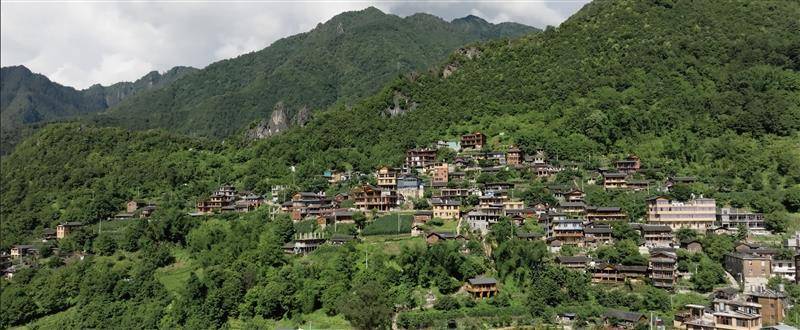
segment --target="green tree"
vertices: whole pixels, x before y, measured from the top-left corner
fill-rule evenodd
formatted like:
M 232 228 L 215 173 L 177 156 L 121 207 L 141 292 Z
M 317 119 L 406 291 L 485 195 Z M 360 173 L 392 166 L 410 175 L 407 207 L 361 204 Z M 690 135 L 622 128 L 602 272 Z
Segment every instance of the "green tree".
M 389 328 L 391 321 L 391 317 L 393 313 L 393 307 L 385 286 L 376 280 L 369 279 L 364 282 L 354 284 L 353 291 L 347 298 L 343 300 L 343 304 L 340 309 L 347 320 L 355 327 L 361 329 L 370 329 Z

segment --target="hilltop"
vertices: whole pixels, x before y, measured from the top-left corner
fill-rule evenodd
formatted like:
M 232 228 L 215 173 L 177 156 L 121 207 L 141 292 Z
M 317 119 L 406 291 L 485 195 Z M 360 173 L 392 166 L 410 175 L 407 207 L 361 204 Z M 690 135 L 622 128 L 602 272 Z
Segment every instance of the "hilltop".
M 354 104 L 356 100 L 375 93 L 384 85 L 399 75 L 414 71 L 423 71 L 442 62 L 455 49 L 468 43 L 506 37 L 515 37 L 538 31 L 533 28 L 519 24 L 506 23 L 495 25 L 478 18 L 462 19 L 449 22 L 430 14 L 417 14 L 402 18 L 371 7 L 360 11 L 341 13 L 310 31 L 279 40 L 262 50 L 214 63 L 170 87 L 131 99 L 94 120 L 98 123 L 136 129 L 167 128 L 177 132 L 198 136 L 228 137 L 259 120 L 269 119 L 275 106 L 284 109 L 286 121 L 278 122 L 279 126 L 289 125 L 303 108 L 303 118 L 335 104 Z M 306 118 L 295 122 L 304 123 Z

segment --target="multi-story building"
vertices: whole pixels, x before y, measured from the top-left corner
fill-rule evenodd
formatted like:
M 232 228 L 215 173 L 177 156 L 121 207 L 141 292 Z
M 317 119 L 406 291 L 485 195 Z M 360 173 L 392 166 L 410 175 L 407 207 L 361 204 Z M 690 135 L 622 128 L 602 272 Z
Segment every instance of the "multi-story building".
M 456 200 L 446 199 L 433 198 L 431 201 L 433 212 L 433 217 L 443 219 L 457 219 L 460 215 L 460 208 L 461 202 Z
M 518 165 L 522 163 L 523 157 L 521 149 L 515 146 L 512 146 L 506 153 L 506 163 L 509 165 Z
M 397 185 L 397 172 L 389 167 L 381 167 L 376 174 L 376 178 L 377 186 L 382 189 L 396 189 Z
M 206 200 L 201 200 L 196 203 L 197 212 L 201 214 L 205 214 L 213 212 L 221 212 L 228 209 L 232 211 L 235 210 L 234 203 L 236 199 L 236 189 L 230 185 L 223 185 Z
M 650 277 L 654 287 L 668 290 L 672 290 L 677 282 L 677 256 L 675 253 L 666 251 L 657 251 L 650 254 L 649 268 L 650 270 Z
M 794 281 L 795 279 L 796 270 L 795 259 L 789 259 L 785 260 L 772 260 L 772 272 L 774 276 L 780 277 L 789 281 Z
M 431 183 L 433 187 L 442 187 L 447 185 L 448 181 L 449 167 L 447 163 L 441 163 L 434 165 L 431 171 L 432 173 L 431 179 Z
M 397 178 L 397 193 L 405 198 L 407 202 L 411 198 L 419 199 L 423 197 L 424 193 L 424 184 L 422 180 L 414 176 L 404 175 Z
M 548 223 L 547 234 L 548 239 L 560 241 L 563 245 L 573 245 L 582 246 L 584 242 L 584 234 L 582 220 L 580 219 L 564 219 L 562 220 L 553 220 Z
M 556 256 L 556 262 L 560 265 L 568 269 L 576 271 L 585 272 L 589 264 L 593 260 L 586 256 Z
M 382 189 L 371 185 L 362 185 L 352 190 L 351 195 L 355 202 L 356 207 L 362 210 L 367 210 L 388 211 L 397 206 L 398 200 L 398 196 L 395 190 Z
M 559 202 L 559 210 L 562 212 L 574 217 L 583 217 L 586 213 L 586 207 L 587 207 L 585 203 L 581 201 L 571 202 L 565 201 Z
M 631 155 L 624 159 L 616 161 L 616 168 L 618 172 L 630 174 L 635 173 L 639 171 L 641 165 L 639 157 Z
M 780 292 L 761 287 L 755 291 L 747 294 L 747 301 L 761 305 L 760 314 L 762 318 L 762 322 L 764 326 L 768 326 L 780 324 L 785 318 L 784 310 L 786 307 L 785 301 L 786 299 L 786 295 Z
M 595 247 L 600 245 L 609 244 L 613 241 L 612 235 L 613 231 L 611 227 L 607 225 L 594 225 L 591 227 L 584 227 L 584 237 L 585 245 Z
M 627 222 L 628 218 L 627 214 L 619 207 L 598 207 L 590 206 L 586 208 L 586 220 L 591 223 L 600 223 L 623 222 Z
M 80 222 L 66 222 L 59 224 L 56 228 L 56 238 L 58 239 L 62 239 L 67 237 L 71 232 L 80 227 L 84 224 Z
M 477 277 L 469 279 L 465 289 L 472 297 L 477 298 L 489 298 L 493 297 L 499 293 L 497 282 L 494 278 Z
M 714 199 L 700 197 L 686 202 L 673 201 L 669 197 L 663 196 L 648 199 L 648 223 L 658 225 L 664 225 L 669 226 L 674 230 L 685 228 L 691 229 L 705 233 L 707 229 L 711 227 L 716 220 L 716 204 Z
M 603 186 L 605 190 L 612 189 L 623 189 L 627 187 L 626 182 L 627 174 L 619 172 L 613 173 L 605 172 L 607 173 L 603 173 Z
M 287 211 L 291 213 L 292 220 L 297 221 L 310 217 L 315 217 L 321 215 L 327 211 L 332 210 L 334 206 L 331 201 L 321 194 L 310 192 L 298 192 L 293 195 L 289 209 Z
M 406 156 L 406 161 L 405 165 L 410 169 L 419 169 L 427 167 L 434 163 L 436 159 L 436 154 L 438 152 L 434 149 L 422 148 L 417 149 L 411 149 L 407 151 Z
M 735 252 L 737 253 L 727 253 L 724 258 L 724 264 L 725 268 L 743 287 L 746 292 L 752 292 L 756 290 L 760 287 L 766 286 L 768 280 L 771 275 L 771 260 L 767 257 Z
M 463 135 L 461 138 L 461 149 L 481 149 L 486 143 L 486 136 L 479 132 Z
M 760 304 L 736 300 L 715 299 L 711 310 L 705 306 L 701 305 L 686 305 L 689 310 L 676 314 L 674 321 L 673 327 L 677 329 L 702 330 L 758 330 L 762 327 L 761 308 Z
M 669 247 L 674 241 L 674 237 L 672 229 L 668 226 L 660 225 L 651 225 L 644 224 L 634 227 L 634 228 L 638 227 L 645 246 L 650 248 L 657 247 Z
M 751 232 L 764 232 L 766 231 L 763 213 L 753 213 L 748 210 L 729 207 L 717 208 L 716 221 L 715 225 L 731 232 L 736 232 L 741 224 Z

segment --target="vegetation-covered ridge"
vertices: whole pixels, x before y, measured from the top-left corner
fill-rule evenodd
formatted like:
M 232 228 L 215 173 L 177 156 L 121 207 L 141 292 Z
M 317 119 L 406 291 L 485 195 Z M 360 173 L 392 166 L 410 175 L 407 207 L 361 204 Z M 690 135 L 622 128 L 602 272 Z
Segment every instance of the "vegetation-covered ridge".
M 103 111 L 127 98 L 142 92 L 163 87 L 196 69 L 188 67 L 176 67 L 162 74 L 154 71 L 133 82 L 121 82 L 108 86 L 94 85 L 84 90 L 77 90 L 51 81 L 43 75 L 34 73 L 24 66 L 13 66 L 0 68 L 0 125 L 2 141 L 0 148 L 0 156 L 12 151 L 14 145 L 29 135 L 44 123 L 60 120 L 68 120 Z
M 417 14 L 404 18 L 384 13 L 371 7 L 360 11 L 341 13 L 310 31 L 279 40 L 262 50 L 212 64 L 171 87 L 132 99 L 107 113 L 95 118 L 98 123 L 136 129 L 151 128 L 165 128 L 190 135 L 224 137 L 240 131 L 255 120 L 268 118 L 275 105 L 281 103 L 287 110 L 288 117 L 292 117 L 302 108 L 320 110 L 334 104 L 351 104 L 362 97 L 373 94 L 398 75 L 416 70 L 421 71 L 441 62 L 455 49 L 468 43 L 506 37 L 514 37 L 538 31 L 534 28 L 514 23 L 492 24 L 473 16 L 448 22 L 428 14 Z

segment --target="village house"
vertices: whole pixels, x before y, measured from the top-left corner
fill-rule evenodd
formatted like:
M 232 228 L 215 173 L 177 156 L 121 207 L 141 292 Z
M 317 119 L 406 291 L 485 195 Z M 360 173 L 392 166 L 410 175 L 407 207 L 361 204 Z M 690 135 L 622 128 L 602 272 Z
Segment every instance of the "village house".
M 414 199 L 421 199 L 424 195 L 424 184 L 422 180 L 417 177 L 408 175 L 403 175 L 397 178 L 397 192 L 399 195 L 404 197 L 406 201 L 408 201 L 413 198 Z
M 674 320 L 673 327 L 677 329 L 700 330 L 720 329 L 733 330 L 757 330 L 761 328 L 761 316 L 760 311 L 761 307 L 759 304 L 735 300 L 715 299 L 710 310 L 706 306 L 700 305 L 686 305 L 688 310 L 677 313 Z
M 542 235 L 535 233 L 517 231 L 516 233 L 516 237 L 521 240 L 530 241 L 534 241 L 542 239 Z
M 416 149 L 411 149 L 407 151 L 406 155 L 406 159 L 405 166 L 410 170 L 426 168 L 435 162 L 437 153 L 435 149 L 421 148 Z
M 585 272 L 589 264 L 593 260 L 586 256 L 556 256 L 556 263 L 570 270 L 576 271 Z
M 700 197 L 686 202 L 674 201 L 665 196 L 659 196 L 648 200 L 647 220 L 650 224 L 670 226 L 674 230 L 685 228 L 691 229 L 703 233 L 713 225 L 716 220 L 716 204 L 714 199 Z
M 763 213 L 754 213 L 744 209 L 728 207 L 717 208 L 716 220 L 715 225 L 724 229 L 731 234 L 735 234 L 738 230 L 739 226 L 742 225 L 750 232 L 757 233 L 766 233 L 766 228 Z
M 29 256 L 34 256 L 39 254 L 38 248 L 32 245 L 13 245 L 10 250 L 10 258 L 17 258 Z
M 356 240 L 356 237 L 352 236 L 353 235 L 334 234 L 328 239 L 328 243 L 334 246 L 341 246 L 348 243 Z
M 592 247 L 597 247 L 601 245 L 610 244 L 614 241 L 612 235 L 613 231 L 611 227 L 602 225 L 596 225 L 598 226 L 586 227 L 584 229 L 584 237 L 585 245 Z
M 734 250 L 737 252 L 759 256 L 762 256 L 767 258 L 772 259 L 778 254 L 778 250 L 762 244 L 746 242 L 740 242 L 734 245 Z
M 223 185 L 206 200 L 201 200 L 196 203 L 197 214 L 206 214 L 214 212 L 222 212 L 229 209 L 232 211 L 235 210 L 234 205 L 236 198 L 236 191 L 234 187 L 230 185 Z
M 427 221 L 431 220 L 433 216 L 433 212 L 428 210 L 417 210 L 419 211 L 415 211 L 413 218 L 413 223 L 427 223 Z
M 636 312 L 623 311 L 619 310 L 609 310 L 603 314 L 604 325 L 610 329 L 612 329 L 616 327 L 620 327 L 624 329 L 633 329 L 638 325 L 647 323 L 647 318 L 644 314 Z
M 388 211 L 398 205 L 398 197 L 396 191 L 392 190 L 378 188 L 368 184 L 366 185 L 362 185 L 353 189 L 351 193 L 355 201 L 356 208 L 363 210 L 367 210 Z
M 621 160 L 616 161 L 616 168 L 618 172 L 629 174 L 635 173 L 640 170 L 641 165 L 639 157 L 631 155 L 626 158 Z
M 583 246 L 584 236 L 582 220 L 578 219 L 563 219 L 561 220 L 553 220 L 548 222 L 547 229 L 547 238 L 558 240 L 564 245 L 570 245 Z
M 447 163 L 438 163 L 432 167 L 431 185 L 434 187 L 442 187 L 447 186 L 448 181 L 449 167 Z
M 472 211 L 468 212 L 465 219 L 471 230 L 480 232 L 483 235 L 488 234 L 490 226 L 498 222 L 503 214 L 502 207 L 485 205 L 484 206 L 480 206 Z
M 494 278 L 479 277 L 469 279 L 465 289 L 474 298 L 489 298 L 493 297 L 499 293 L 497 282 Z
M 698 239 L 687 239 L 680 242 L 680 247 L 692 253 L 696 253 L 701 252 L 703 251 L 702 246 L 702 242 Z
M 396 189 L 397 185 L 397 172 L 393 169 L 384 166 L 379 169 L 376 174 L 377 186 L 382 189 Z
M 456 199 L 465 198 L 473 194 L 472 190 L 465 188 L 442 188 L 437 196 L 438 197 L 444 199 Z
M 335 184 L 349 180 L 347 174 L 339 171 L 333 170 L 327 170 L 323 172 L 323 177 L 327 180 L 329 184 Z
M 672 230 L 669 226 L 643 224 L 639 224 L 631 227 L 638 230 L 644 242 L 644 246 L 649 248 L 658 247 L 670 247 L 674 241 L 674 235 Z
M 785 260 L 772 260 L 772 275 L 780 277 L 791 282 L 795 281 L 796 267 L 794 259 L 789 259 Z
M 627 174 L 618 172 L 616 173 L 603 173 L 603 186 L 605 190 L 614 189 L 623 189 L 627 187 L 626 180 Z
M 626 213 L 619 207 L 603 207 L 587 206 L 586 209 L 586 218 L 587 222 L 594 223 L 601 223 L 624 222 L 628 222 L 628 217 Z
M 649 189 L 650 185 L 650 181 L 648 180 L 626 179 L 625 182 L 625 188 L 629 190 L 636 191 L 646 191 Z
M 563 201 L 559 203 L 559 210 L 562 212 L 574 217 L 581 217 L 585 216 L 586 212 L 586 204 L 581 201 L 571 202 Z
M 678 258 L 676 253 L 664 251 L 650 252 L 649 270 L 650 268 L 650 276 L 653 286 L 667 290 L 673 290 L 677 282 L 678 274 L 677 264 Z
M 320 246 L 325 243 L 326 240 L 323 234 L 319 233 L 306 233 L 304 234 L 299 234 L 295 236 L 295 239 L 283 245 L 284 252 L 290 254 L 299 254 L 306 255 L 314 251 Z
M 462 135 L 460 145 L 462 149 L 480 149 L 486 145 L 486 136 L 480 132 L 476 132 L 470 134 Z
M 325 224 L 355 224 L 354 217 L 354 212 L 344 209 L 331 210 L 331 211 L 325 215 L 324 220 L 325 218 Z
M 57 239 L 56 230 L 51 228 L 46 228 L 42 230 L 42 240 L 45 242 L 52 240 Z
M 434 244 L 438 243 L 442 241 L 453 240 L 463 241 L 466 240 L 465 237 L 459 234 L 447 232 L 431 232 L 426 236 L 426 240 L 427 244 Z
M 515 146 L 511 146 L 507 152 L 506 153 L 506 163 L 509 165 L 519 165 L 523 162 L 523 157 L 522 150 Z
M 84 225 L 83 224 L 82 222 L 65 222 L 58 225 L 57 224 L 56 231 L 56 235 L 57 239 L 61 239 L 65 238 L 72 232 L 76 229 Z
M 236 212 L 243 213 L 253 211 L 262 205 L 263 205 L 264 201 L 263 197 L 258 195 L 249 194 L 243 196 L 235 202 L 235 208 Z
M 456 200 L 446 199 L 433 198 L 430 203 L 432 207 L 433 213 L 433 217 L 443 219 L 449 219 L 456 220 L 460 215 L 460 210 L 461 202 Z
M 332 201 L 321 194 L 310 192 L 299 192 L 292 195 L 291 205 L 288 211 L 291 213 L 291 219 L 295 221 L 299 221 L 306 218 L 319 216 L 334 208 Z
M 565 201 L 570 202 L 583 202 L 585 199 L 585 194 L 582 190 L 575 188 L 563 194 L 563 197 Z
M 758 288 L 766 285 L 768 280 L 771 275 L 771 258 L 736 252 L 724 254 L 724 267 L 742 286 L 745 292 L 753 292 Z
M 633 266 L 605 263 L 600 263 L 591 269 L 592 277 L 591 281 L 594 283 L 605 283 L 609 284 L 624 283 L 628 281 L 632 283 L 638 283 L 643 281 L 647 276 L 648 266 Z
M 764 287 L 761 287 L 753 292 L 747 294 L 746 300 L 749 302 L 758 304 L 761 306 L 760 313 L 763 325 L 768 326 L 777 325 L 783 322 L 785 317 L 786 297 L 784 293 L 772 290 Z

